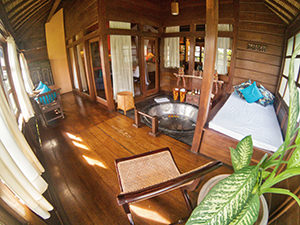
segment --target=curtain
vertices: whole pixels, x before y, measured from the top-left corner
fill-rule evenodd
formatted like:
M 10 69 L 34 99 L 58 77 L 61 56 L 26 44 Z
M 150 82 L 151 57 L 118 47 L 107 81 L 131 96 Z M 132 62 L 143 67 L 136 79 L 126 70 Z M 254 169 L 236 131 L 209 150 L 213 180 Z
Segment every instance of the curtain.
M 169 67 L 174 68 L 179 68 L 180 66 L 180 59 L 179 44 L 180 38 L 178 37 L 173 37 L 169 38 L 164 38 L 164 67 L 169 68 Z M 179 32 L 179 26 L 175 26 L 171 27 L 166 27 L 166 33 L 175 32 Z
M 217 41 L 217 49 L 216 58 L 215 69 L 217 70 L 218 74 L 226 74 L 228 73 L 227 66 L 227 49 L 230 49 L 230 38 L 218 38 Z
M 25 57 L 23 53 L 21 53 L 20 55 L 19 53 L 19 57 L 22 73 L 23 79 L 25 87 L 26 92 L 29 94 L 33 94 L 34 85 L 33 84 L 28 67 L 28 65 Z
M 81 55 L 82 53 L 83 55 L 83 51 L 81 54 L 81 49 L 82 50 L 80 45 L 78 45 L 76 46 L 77 50 L 77 56 L 78 60 L 79 70 L 81 81 L 83 91 L 87 91 L 88 89 L 87 81 L 86 79 L 85 70 L 83 62 L 83 59 Z
M 32 117 L 34 116 L 34 112 L 29 98 L 25 90 L 25 88 L 21 73 L 20 65 L 18 60 L 16 46 L 13 38 L 11 36 L 7 38 L 8 52 L 9 63 L 11 71 L 14 86 L 16 91 L 17 99 L 18 99 L 21 110 L 21 112 L 26 122 Z
M 117 93 L 123 91 L 129 91 L 134 94 L 133 75 L 132 59 L 131 40 L 131 36 L 119 35 L 110 35 L 111 55 L 112 69 L 113 81 L 113 85 L 114 99 L 116 99 Z M 126 29 L 130 29 L 130 23 L 109 21 L 110 28 Z
M 19 129 L 5 97 L 3 90 L 0 87 L 0 166 L 0 179 L 33 211 L 45 219 L 50 217 L 49 211 L 53 209 L 51 205 L 41 194 L 47 189 L 48 185 L 41 176 L 44 171 L 44 169 L 36 157 Z

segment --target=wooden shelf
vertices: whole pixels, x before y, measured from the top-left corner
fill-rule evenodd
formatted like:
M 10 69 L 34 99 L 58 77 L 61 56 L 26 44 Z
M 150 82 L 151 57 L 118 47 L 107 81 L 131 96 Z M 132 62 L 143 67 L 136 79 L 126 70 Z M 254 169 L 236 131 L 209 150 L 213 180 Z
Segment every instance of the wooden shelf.
M 181 75 L 177 73 L 174 73 L 172 74 L 178 78 L 182 77 L 183 78 L 190 78 L 201 79 L 202 81 L 203 77 L 201 76 L 187 75 L 186 74 L 182 75 Z M 223 84 L 225 82 L 221 80 L 215 80 L 212 82 L 217 83 Z

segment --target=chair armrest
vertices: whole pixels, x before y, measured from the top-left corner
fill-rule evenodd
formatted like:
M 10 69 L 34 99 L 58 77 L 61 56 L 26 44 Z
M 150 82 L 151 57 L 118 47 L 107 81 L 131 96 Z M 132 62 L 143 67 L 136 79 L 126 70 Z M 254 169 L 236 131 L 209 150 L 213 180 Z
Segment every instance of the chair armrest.
M 117 196 L 118 204 L 121 205 L 128 203 L 135 202 L 151 198 L 158 195 L 181 187 L 185 184 L 191 181 L 212 171 L 220 167 L 223 164 L 219 161 L 213 161 L 186 173 L 184 173 L 177 177 L 167 181 L 147 187 L 139 190 L 125 193 L 122 193 Z

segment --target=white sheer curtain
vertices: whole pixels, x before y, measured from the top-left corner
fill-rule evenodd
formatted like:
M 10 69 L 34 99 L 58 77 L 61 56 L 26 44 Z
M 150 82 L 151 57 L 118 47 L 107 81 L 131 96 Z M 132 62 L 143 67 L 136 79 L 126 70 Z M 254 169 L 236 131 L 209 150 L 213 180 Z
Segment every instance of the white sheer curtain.
M 169 67 L 174 68 L 179 68 L 180 66 L 180 59 L 179 44 L 180 38 L 178 37 L 170 37 L 172 38 L 167 37 L 169 38 L 164 38 L 164 67 L 169 68 Z M 171 27 L 166 27 L 166 33 L 177 32 L 179 32 L 179 26 L 175 26 Z
M 8 54 L 10 68 L 14 85 L 21 110 L 21 112 L 26 122 L 32 117 L 34 116 L 34 112 L 31 103 L 27 94 L 25 90 L 24 82 L 23 82 L 21 70 L 17 54 L 16 46 L 13 38 L 11 36 L 7 38 Z
M 114 97 L 116 100 L 117 93 L 123 91 L 129 91 L 134 94 L 133 72 L 132 63 L 131 37 L 132 36 L 118 35 L 110 35 L 111 55 L 112 67 L 113 83 L 113 87 Z M 110 21 L 109 24 L 110 28 L 126 29 L 130 29 L 130 23 Z
M 218 74 L 226 74 L 228 73 L 227 66 L 227 60 L 228 62 L 227 55 L 227 49 L 230 49 L 230 38 L 218 38 L 217 43 L 217 49 L 216 58 L 215 69 L 217 70 Z
M 87 91 L 88 89 L 87 81 L 86 79 L 85 72 L 85 68 L 83 63 L 81 53 L 82 55 L 81 50 L 81 46 L 79 45 L 77 45 L 77 54 L 79 69 L 81 81 L 83 91 Z
M 16 122 L 7 102 L 2 88 L 0 88 L 0 166 L 0 178 L 30 209 L 45 219 L 50 217 L 49 211 L 53 209 L 52 205 L 43 197 L 42 193 L 47 189 L 48 185 L 41 176 L 44 171 L 44 169 L 32 151 L 18 127 Z
M 28 67 L 28 65 L 25 57 L 23 53 L 22 53 L 18 55 L 20 56 L 19 57 L 22 73 L 23 79 L 26 91 L 29 94 L 33 94 L 34 85 L 33 84 Z

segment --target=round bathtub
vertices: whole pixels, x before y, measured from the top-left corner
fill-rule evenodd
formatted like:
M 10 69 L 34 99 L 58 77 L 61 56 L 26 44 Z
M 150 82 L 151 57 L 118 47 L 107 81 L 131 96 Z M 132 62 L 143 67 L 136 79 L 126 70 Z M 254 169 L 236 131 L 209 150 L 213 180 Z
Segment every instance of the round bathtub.
M 179 133 L 188 132 L 194 132 L 195 127 L 197 119 L 198 109 L 197 107 L 186 103 L 161 103 L 163 104 L 158 104 L 147 107 L 144 111 L 149 115 L 158 117 L 159 129 L 161 131 L 174 133 L 181 132 Z M 143 117 L 143 118 L 147 125 L 151 126 L 151 121 L 147 117 Z

